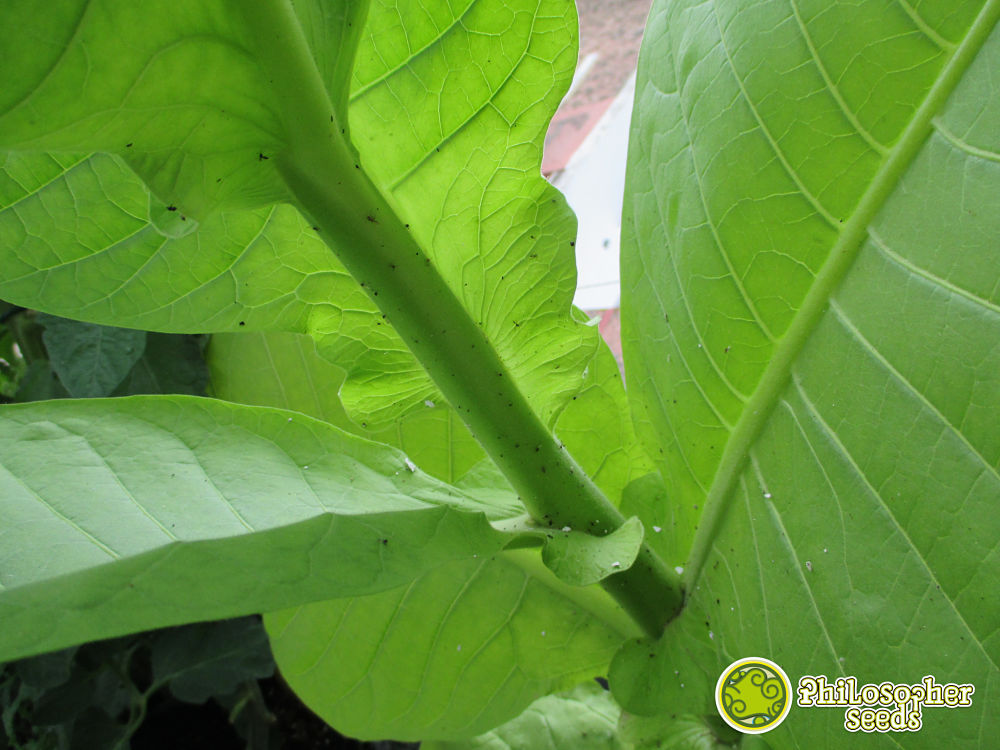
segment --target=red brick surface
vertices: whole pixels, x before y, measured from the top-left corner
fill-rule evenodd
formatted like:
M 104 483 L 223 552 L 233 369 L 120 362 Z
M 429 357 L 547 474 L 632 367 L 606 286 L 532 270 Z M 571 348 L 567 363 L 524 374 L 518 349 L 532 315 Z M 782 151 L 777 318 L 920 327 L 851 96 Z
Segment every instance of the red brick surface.
M 577 0 L 581 36 L 580 49 L 580 60 L 592 53 L 597 53 L 597 59 L 571 96 L 563 101 L 551 124 L 547 135 L 542 170 L 547 175 L 564 168 L 573 154 L 607 109 L 635 67 L 646 18 L 651 4 L 651 0 Z
M 563 106 L 572 106 L 573 101 L 594 102 L 614 98 L 635 67 L 646 19 L 651 5 L 651 0 L 577 0 L 581 32 L 581 59 L 592 52 L 598 52 L 598 59 L 569 102 L 564 102 Z
M 596 51 L 598 58 L 570 97 L 563 101 L 550 126 L 546 141 L 542 173 L 549 174 L 564 168 L 573 154 L 607 109 L 635 68 L 643 31 L 652 0 L 577 0 L 581 29 L 580 60 Z M 621 368 L 620 314 L 618 309 L 590 312 L 601 317 L 599 331 L 609 345 Z

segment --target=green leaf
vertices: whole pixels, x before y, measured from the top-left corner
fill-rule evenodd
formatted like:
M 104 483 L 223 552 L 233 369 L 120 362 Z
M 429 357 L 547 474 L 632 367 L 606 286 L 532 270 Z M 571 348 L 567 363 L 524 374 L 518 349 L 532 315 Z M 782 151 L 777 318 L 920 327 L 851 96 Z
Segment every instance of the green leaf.
M 199 222 L 196 232 L 177 237 L 165 236 L 152 219 L 157 203 L 142 183 L 117 157 L 7 152 L 0 173 L 0 296 L 52 313 L 103 324 L 115 324 L 157 331 L 198 333 L 224 331 L 271 329 L 307 332 L 309 318 L 319 307 L 339 305 L 376 330 L 376 309 L 301 215 L 287 204 L 253 210 L 217 212 Z
M 973 706 L 952 711 L 926 709 L 922 731 L 884 737 L 880 747 L 976 747 L 1000 730 L 995 696 L 1000 688 L 1000 601 L 992 594 L 999 576 L 1000 435 L 994 418 L 1000 407 L 1000 259 L 997 254 L 1000 127 L 996 70 L 1000 60 L 1000 2 L 858 4 L 710 3 L 663 0 L 653 8 L 640 65 L 625 214 L 623 337 L 632 398 L 646 444 L 663 446 L 658 458 L 688 525 L 699 524 L 685 573 L 687 605 L 650 661 L 635 644 L 621 654 L 612 686 L 625 705 L 638 711 L 712 711 L 705 689 L 735 657 L 759 655 L 774 659 L 795 681 L 799 675 L 857 676 L 860 682 L 917 682 L 924 675 L 977 686 Z M 814 747 L 844 735 L 842 711 L 793 709 L 785 723 L 766 737 L 773 747 Z M 685 703 L 673 685 L 677 668 L 702 675 L 698 688 Z
M 406 415 L 382 430 L 369 430 L 351 421 L 345 412 L 338 395 L 344 379 L 344 371 L 318 355 L 313 340 L 306 336 L 268 332 L 213 335 L 207 354 L 215 395 L 226 400 L 249 404 L 285 408 L 299 411 L 360 435 L 399 447 L 425 472 L 450 483 L 460 482 L 484 457 L 483 451 L 447 403 L 428 401 L 423 410 Z M 501 488 L 507 483 L 501 479 Z
M 330 597 L 358 595 L 394 588 L 445 562 L 494 553 L 505 539 L 488 525 L 481 511 L 494 511 L 413 469 L 400 452 L 357 438 L 298 413 L 193 398 L 151 396 L 114 400 L 61 401 L 5 406 L 0 415 L 0 514 L 6 520 L 0 540 L 0 616 L 4 623 L 0 661 L 151 627 L 265 611 Z
M 180 206 L 183 213 L 203 218 L 219 207 L 269 204 L 284 194 L 274 166 L 266 157 L 281 147 L 283 127 L 261 82 L 265 74 L 253 52 L 252 38 L 240 14 L 222 14 L 216 3 L 205 4 L 192 0 L 136 6 L 126 3 L 73 1 L 53 13 L 36 14 L 31 3 L 20 0 L 5 5 L 3 16 L 5 27 L 20 30 L 4 40 L 1 50 L 11 80 L 0 100 L 0 144 L 4 149 L 87 153 L 97 151 L 124 155 L 160 196 Z M 128 54 L 122 54 L 120 40 L 129 39 Z
M 206 623 L 159 631 L 153 637 L 150 643 L 153 678 L 156 683 L 168 685 L 171 693 L 178 699 L 186 702 L 200 704 L 215 696 L 234 692 L 242 682 L 270 677 L 274 670 L 274 663 L 268 646 L 266 634 L 258 618 L 252 616 L 221 623 Z
M 541 566 L 536 550 L 519 550 L 494 557 L 456 562 L 422 576 L 409 585 L 383 594 L 311 604 L 297 609 L 266 615 L 265 619 L 280 672 L 308 706 L 341 732 L 364 739 L 391 737 L 402 740 L 471 737 L 514 717 L 538 697 L 605 672 L 609 660 L 623 639 L 636 628 L 601 589 L 565 586 Z
M 46 42 L 41 52 L 10 39 L 0 53 L 24 67 L 14 91 L 0 101 L 0 147 L 8 151 L 6 185 L 0 185 L 0 246 L 12 257 L 0 265 L 0 295 L 61 315 L 158 330 L 201 332 L 248 328 L 309 332 L 318 340 L 320 353 L 350 372 L 341 397 L 356 420 L 380 427 L 441 397 L 398 336 L 314 235 L 313 229 L 287 207 L 242 211 L 283 199 L 286 191 L 274 171 L 275 153 L 305 140 L 298 126 L 311 93 L 304 86 L 292 93 L 260 83 L 274 79 L 256 20 L 266 9 L 227 14 L 217 3 L 148 4 L 140 11 L 123 2 L 108 0 L 38 20 L 22 2 L 5 9 L 4 25 Z M 432 8 L 411 0 L 391 7 L 375 3 L 364 26 L 359 22 L 366 3 L 295 3 L 295 24 L 338 120 L 347 121 L 349 71 L 355 69 L 348 120 L 363 166 L 374 176 L 468 312 L 486 331 L 543 418 L 550 421 L 580 385 L 579 374 L 597 349 L 597 333 L 574 322 L 568 314 L 575 278 L 571 246 L 575 221 L 560 195 L 538 174 L 544 129 L 571 77 L 576 58 L 574 8 L 560 0 L 470 3 Z M 117 158 L 15 153 L 40 150 L 111 153 Z M 160 197 L 151 197 L 121 165 L 124 159 Z M 126 26 L 133 41 L 128 55 L 120 55 L 119 37 Z M 448 113 L 445 118 L 402 115 L 419 102 L 420 111 Z M 35 72 L 39 57 L 49 57 L 44 78 Z M 180 216 L 200 224 L 195 232 L 180 226 Z M 92 85 L 94 64 L 109 81 Z M 214 76 L 192 73 L 210 65 Z M 200 259 L 193 269 L 179 257 Z M 84 269 L 89 283 L 78 289 Z
M 356 736 L 414 738 L 465 735 L 486 729 L 517 714 L 536 697 L 606 671 L 608 659 L 632 627 L 603 592 L 567 587 L 542 567 L 537 548 L 445 566 L 402 589 L 366 597 L 319 603 L 265 617 L 283 675 L 311 708 L 343 732 Z M 335 398 L 342 378 L 336 369 L 317 356 L 309 338 L 284 334 L 214 336 L 208 355 L 217 395 L 238 401 L 293 408 L 332 420 L 345 419 Z M 404 448 L 418 465 L 452 481 L 471 495 L 502 509 L 511 505 L 511 491 L 488 458 L 463 470 L 471 436 L 450 426 L 449 407 L 437 406 L 402 418 L 393 429 L 378 434 L 381 439 Z M 619 560 L 622 570 L 632 563 L 643 532 L 635 520 L 622 533 L 624 548 L 609 550 L 596 578 L 616 572 L 611 563 Z M 443 629 L 461 639 L 461 653 L 440 647 L 433 625 L 444 621 Z M 615 544 L 620 537 L 596 538 L 573 532 L 577 546 Z M 388 696 L 371 692 L 382 683 L 396 685 Z M 546 538 L 547 529 L 525 528 L 528 536 Z M 566 411 L 593 408 L 573 401 Z M 561 571 L 566 576 L 578 575 L 571 565 Z M 456 678 L 464 687 L 455 694 Z M 593 385 L 586 392 L 598 395 Z
M 602 342 L 584 373 L 584 381 L 580 391 L 569 400 L 556 421 L 554 431 L 571 452 L 578 463 L 613 502 L 618 503 L 626 486 L 631 482 L 655 472 L 655 466 L 637 440 L 628 410 L 628 404 L 620 371 L 616 360 L 609 347 Z M 638 515 L 645 521 L 657 522 L 643 513 Z
M 579 374 L 597 350 L 597 331 L 578 325 L 568 314 L 576 280 L 572 249 L 576 223 L 560 194 L 538 175 L 545 128 L 569 82 L 576 62 L 576 15 L 572 4 L 555 0 L 462 2 L 427 6 L 417 0 L 406 0 L 391 7 L 374 3 L 358 53 L 351 96 L 351 130 L 363 163 L 381 189 L 391 195 L 394 206 L 471 317 L 489 336 L 531 403 L 548 424 L 566 399 L 581 388 Z M 372 356 L 349 378 L 342 395 L 348 408 L 378 415 L 373 399 L 386 387 L 393 396 L 417 389 L 423 374 L 413 368 L 382 384 L 373 379 L 386 368 Z
M 144 352 L 119 387 L 112 395 L 169 394 L 204 395 L 209 375 L 202 351 L 202 343 L 194 336 L 148 333 L 146 337 Z
M 525 747 L 534 750 L 630 750 L 632 745 L 619 739 L 616 729 L 619 710 L 606 691 L 591 681 L 562 694 L 546 696 L 538 700 L 520 716 L 493 730 L 470 740 L 425 742 L 420 746 L 425 750 L 520 750 Z
M 53 370 L 72 397 L 98 397 L 110 395 L 122 382 L 142 356 L 146 345 L 146 332 L 89 324 L 48 316 L 41 316 L 38 321 L 44 328 L 43 338 Z
M 542 552 L 543 563 L 561 580 L 571 585 L 582 586 L 590 585 L 631 567 L 639 552 L 643 539 L 643 526 L 637 517 L 633 517 L 609 535 L 601 537 L 564 527 L 560 530 L 553 529 L 548 533 L 551 538 L 546 542 Z

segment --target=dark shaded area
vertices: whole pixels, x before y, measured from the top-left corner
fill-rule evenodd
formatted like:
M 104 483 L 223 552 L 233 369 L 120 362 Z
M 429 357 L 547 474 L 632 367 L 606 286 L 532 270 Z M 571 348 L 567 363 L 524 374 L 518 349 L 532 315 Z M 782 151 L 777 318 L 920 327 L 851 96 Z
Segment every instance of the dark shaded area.
M 157 630 L 95 643 L 0 665 L 0 750 L 78 750 L 177 750 L 333 750 L 341 748 L 376 750 L 416 750 L 419 745 L 386 741 L 364 743 L 339 734 L 308 709 L 275 672 L 270 650 L 258 616 Z

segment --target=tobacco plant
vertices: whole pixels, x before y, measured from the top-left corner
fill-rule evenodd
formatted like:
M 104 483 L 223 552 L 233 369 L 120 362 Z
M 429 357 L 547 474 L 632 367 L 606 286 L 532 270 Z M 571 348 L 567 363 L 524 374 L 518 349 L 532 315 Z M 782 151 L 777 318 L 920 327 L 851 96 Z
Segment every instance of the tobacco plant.
M 592 322 L 573 308 L 575 218 L 539 171 L 544 130 L 571 78 L 577 54 L 575 9 L 569 0 L 171 0 L 74 0 L 45 8 L 17 0 L 0 5 L 4 85 L 0 91 L 0 298 L 19 305 L 88 322 L 164 332 L 214 333 L 209 356 L 215 397 L 141 396 L 4 405 L 0 411 L 0 660 L 155 627 L 263 612 L 279 671 L 309 706 L 342 732 L 363 738 L 425 739 L 427 747 L 711 747 L 740 740 L 717 720 L 713 691 L 722 668 L 740 656 L 768 656 L 790 673 L 917 683 L 923 675 L 977 685 L 972 707 L 925 712 L 920 732 L 869 736 L 886 747 L 986 746 L 997 733 L 1000 498 L 1000 312 L 998 254 L 1000 1 L 844 2 L 789 0 L 656 0 L 640 57 L 623 221 L 623 340 L 628 393 Z M 841 714 L 829 709 L 796 709 L 765 741 L 774 748 L 849 745 Z M 594 684 L 561 693 L 606 673 L 613 699 Z

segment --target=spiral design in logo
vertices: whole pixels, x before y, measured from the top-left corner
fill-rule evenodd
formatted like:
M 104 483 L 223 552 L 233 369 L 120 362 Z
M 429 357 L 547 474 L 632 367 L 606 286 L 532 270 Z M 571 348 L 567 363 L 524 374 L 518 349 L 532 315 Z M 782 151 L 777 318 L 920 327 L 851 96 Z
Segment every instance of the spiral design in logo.
M 772 730 L 784 720 L 790 707 L 791 684 L 783 669 L 770 660 L 760 657 L 748 657 L 732 663 L 724 670 L 717 683 L 715 694 L 717 707 L 722 718 L 733 728 L 743 733 L 756 734 Z

